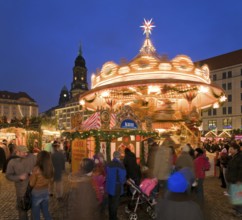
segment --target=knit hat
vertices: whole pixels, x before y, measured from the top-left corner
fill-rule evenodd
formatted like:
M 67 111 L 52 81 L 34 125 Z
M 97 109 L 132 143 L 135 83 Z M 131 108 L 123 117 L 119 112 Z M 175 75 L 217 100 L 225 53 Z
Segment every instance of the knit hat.
M 88 158 L 83 158 L 80 165 L 81 171 L 85 172 L 84 173 L 84 174 L 89 173 L 92 171 L 93 171 L 94 167 L 94 161 L 92 159 Z
M 20 145 L 16 147 L 16 149 L 17 151 L 27 153 L 29 151 L 27 147 L 22 145 Z
M 120 152 L 118 151 L 114 151 L 113 156 L 113 158 L 120 158 L 121 156 Z
M 173 173 L 168 179 L 167 186 L 169 191 L 177 193 L 184 193 L 187 189 L 189 185 L 188 182 L 185 177 L 182 173 L 178 171 L 178 172 Z

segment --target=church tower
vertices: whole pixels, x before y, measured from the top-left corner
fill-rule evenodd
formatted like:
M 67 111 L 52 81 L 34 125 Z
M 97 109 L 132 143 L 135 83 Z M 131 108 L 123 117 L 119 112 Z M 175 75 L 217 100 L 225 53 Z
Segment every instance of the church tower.
M 69 101 L 69 92 L 66 86 L 64 86 L 61 91 L 59 99 L 59 106 L 61 106 L 65 104 Z
M 82 49 L 80 45 L 79 52 L 79 53 L 75 61 L 75 65 L 73 68 L 73 80 L 71 84 L 71 91 L 70 89 L 71 96 L 72 98 L 79 94 L 83 93 L 88 90 L 87 75 L 87 70 L 85 60 L 82 55 Z

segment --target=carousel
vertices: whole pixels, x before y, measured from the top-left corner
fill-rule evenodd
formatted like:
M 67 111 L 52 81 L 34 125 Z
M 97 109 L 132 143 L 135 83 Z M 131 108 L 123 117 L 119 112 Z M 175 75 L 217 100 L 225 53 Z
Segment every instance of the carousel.
M 142 27 L 146 36 L 143 44 L 138 54 L 129 62 L 124 61 L 119 64 L 109 61 L 103 64 L 102 69 L 91 76 L 91 90 L 80 96 L 80 104 L 83 109 L 75 121 L 75 125 L 81 133 L 92 130 L 92 132 L 113 131 L 110 137 L 115 139 L 122 136 L 122 132 L 133 131 L 135 136 L 133 139 L 135 143 L 137 133 L 147 137 L 156 134 L 161 141 L 163 137 L 169 137 L 178 147 L 181 143 L 189 142 L 193 144 L 199 143 L 200 139 L 200 135 L 199 128 L 202 122 L 201 113 L 202 110 L 213 107 L 219 107 L 226 99 L 224 91 L 219 87 L 211 83 L 209 69 L 207 65 L 199 66 L 193 62 L 187 55 L 179 55 L 170 60 L 165 56 L 159 55 L 156 50 L 150 38 L 151 32 L 154 26 L 151 20 L 144 20 Z

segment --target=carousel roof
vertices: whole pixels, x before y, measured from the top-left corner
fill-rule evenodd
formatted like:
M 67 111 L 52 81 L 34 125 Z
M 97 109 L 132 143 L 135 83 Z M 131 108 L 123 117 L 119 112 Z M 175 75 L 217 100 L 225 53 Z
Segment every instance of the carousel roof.
M 191 110 L 195 107 L 201 109 L 218 105 L 226 100 L 224 91 L 219 87 L 211 83 L 210 78 L 209 67 L 205 64 L 200 67 L 194 64 L 188 55 L 178 55 L 170 61 L 165 57 L 158 54 L 150 38 L 151 31 L 154 26 L 151 19 L 148 21 L 144 20 L 143 28 L 146 35 L 144 42 L 137 56 L 128 63 L 117 64 L 111 61 L 107 62 L 102 66 L 101 70 L 92 76 L 92 89 L 84 94 L 80 97 L 80 103 L 85 105 L 87 109 L 95 110 L 98 108 L 105 108 L 118 109 L 124 105 L 128 105 L 133 106 L 134 110 L 141 111 L 145 110 L 145 114 L 159 114 L 161 118 L 165 117 L 169 119 L 180 118 L 179 114 L 183 111 Z

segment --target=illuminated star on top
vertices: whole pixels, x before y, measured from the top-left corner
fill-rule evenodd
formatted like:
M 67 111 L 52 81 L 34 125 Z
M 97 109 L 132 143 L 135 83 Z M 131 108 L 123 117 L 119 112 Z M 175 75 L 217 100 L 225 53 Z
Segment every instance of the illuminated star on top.
M 143 25 L 139 27 L 143 28 L 144 31 L 143 34 L 146 34 L 146 37 L 149 37 L 150 33 L 151 35 L 152 28 L 156 27 L 152 24 L 154 24 L 152 21 L 152 19 L 148 20 L 144 19 Z

